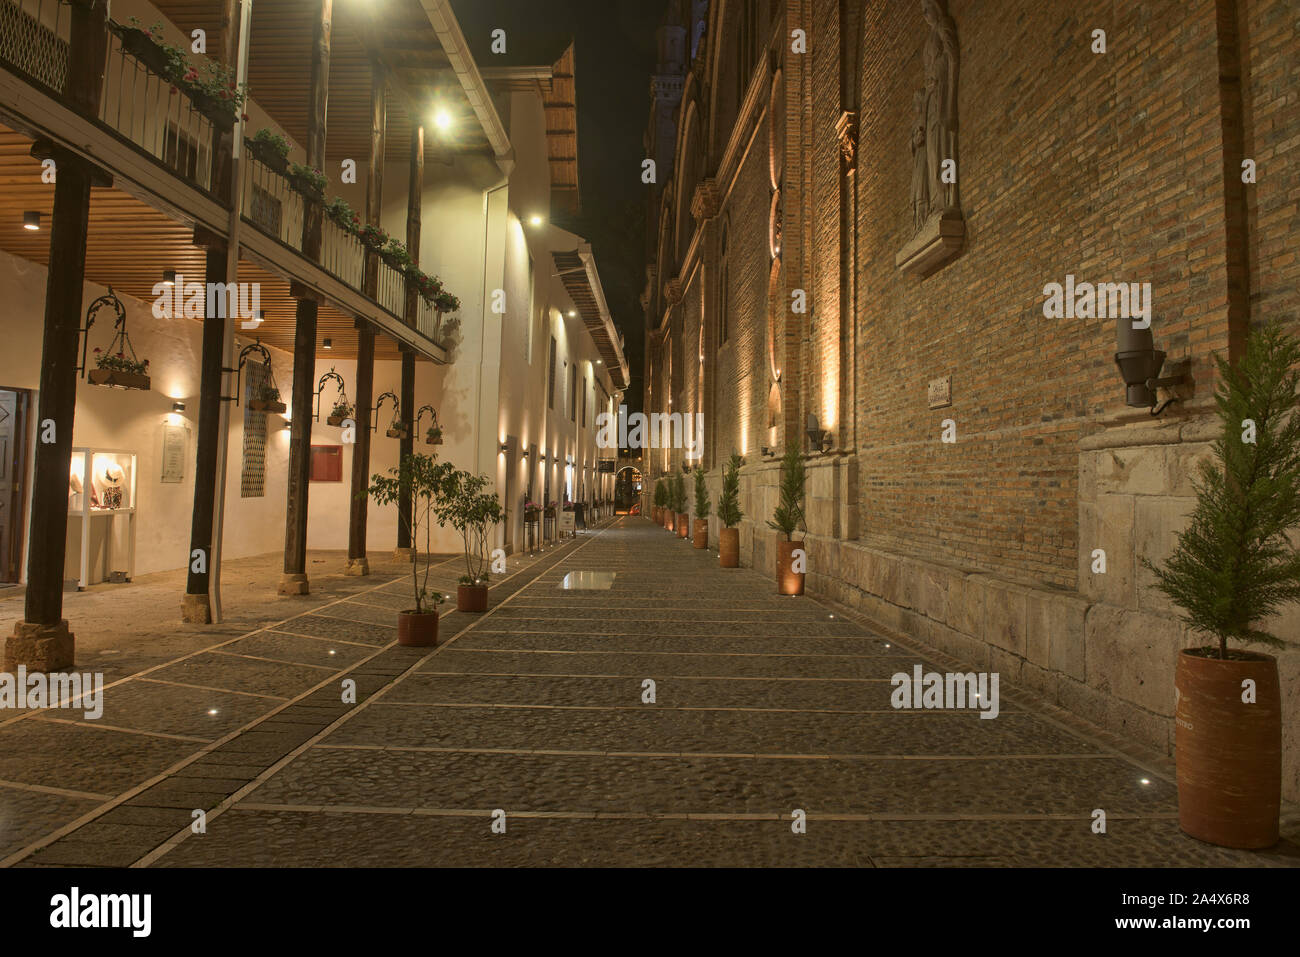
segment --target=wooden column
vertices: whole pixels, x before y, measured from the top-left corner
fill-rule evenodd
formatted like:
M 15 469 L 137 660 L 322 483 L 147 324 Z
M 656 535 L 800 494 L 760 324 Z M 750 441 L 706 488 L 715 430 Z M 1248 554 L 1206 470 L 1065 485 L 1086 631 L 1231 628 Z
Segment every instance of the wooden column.
M 109 185 L 106 175 L 70 153 L 39 143 L 32 150 L 34 157 L 55 159 L 57 171 L 51 228 L 32 491 L 25 611 L 5 645 L 4 670 L 11 673 L 21 664 L 31 671 L 58 671 L 74 665 L 74 636 L 61 614 L 68 515 L 68 490 L 76 402 L 86 243 L 91 185 Z
M 415 125 L 412 130 L 410 148 L 406 242 L 408 252 L 413 262 L 418 266 L 420 262 L 421 218 L 424 160 L 424 133 L 422 125 Z M 399 452 L 401 460 L 412 454 L 414 445 L 415 357 L 413 352 L 404 348 L 402 352 L 401 369 L 400 402 L 406 437 L 400 440 Z M 399 521 L 395 557 L 400 560 L 414 556 L 408 522 Z M 406 283 L 405 318 L 408 325 L 416 326 L 419 293 L 414 283 L 408 279 Z M 410 516 L 413 505 L 409 493 L 403 492 L 398 499 L 399 514 Z
M 306 562 L 312 414 L 315 384 L 315 360 L 318 308 L 317 293 L 294 283 L 290 293 L 297 301 L 292 395 L 292 410 L 286 517 L 286 537 L 283 573 L 279 588 L 280 594 L 307 594 L 309 590 Z M 314 26 L 310 106 L 306 152 L 307 165 L 323 169 L 325 161 L 326 120 L 332 22 L 332 0 L 319 0 L 318 16 Z M 312 259 L 319 260 L 321 244 L 322 209 L 319 202 L 310 201 L 305 204 L 303 232 L 303 253 Z M 366 428 L 369 423 L 359 423 L 359 428 Z
M 182 617 L 185 622 L 206 624 L 212 621 L 209 593 L 219 435 L 221 414 L 222 363 L 226 320 L 220 314 L 213 299 L 209 297 L 203 325 L 195 478 L 187 584 L 182 606 Z M 213 242 L 210 237 L 198 235 L 195 242 L 206 241 L 205 279 L 208 284 L 226 282 L 227 249 L 224 243 Z
M 369 484 L 371 434 L 367 426 L 358 430 L 353 450 L 350 495 L 349 544 L 346 574 L 350 576 L 364 576 L 369 574 L 367 551 L 368 498 L 364 493 Z M 371 62 L 372 85 L 371 96 L 371 137 L 365 213 L 367 224 L 380 226 L 386 139 L 386 73 L 382 64 L 376 59 Z M 356 390 L 356 414 L 358 422 L 369 423 L 373 393 L 375 332 L 367 322 L 358 323 L 358 348 Z M 372 300 L 377 298 L 378 272 L 378 256 L 366 249 L 362 291 Z

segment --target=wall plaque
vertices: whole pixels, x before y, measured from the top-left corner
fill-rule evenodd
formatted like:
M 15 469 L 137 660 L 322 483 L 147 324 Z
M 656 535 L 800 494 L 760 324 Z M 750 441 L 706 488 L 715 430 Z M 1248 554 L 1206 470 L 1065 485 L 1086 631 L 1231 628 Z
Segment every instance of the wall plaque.
M 950 407 L 952 403 L 951 374 L 940 379 L 930 381 L 928 387 L 928 401 L 930 409 Z
M 189 428 L 177 425 L 165 425 L 163 431 L 163 450 L 161 462 L 161 483 L 180 484 L 184 476 L 184 465 L 188 446 Z

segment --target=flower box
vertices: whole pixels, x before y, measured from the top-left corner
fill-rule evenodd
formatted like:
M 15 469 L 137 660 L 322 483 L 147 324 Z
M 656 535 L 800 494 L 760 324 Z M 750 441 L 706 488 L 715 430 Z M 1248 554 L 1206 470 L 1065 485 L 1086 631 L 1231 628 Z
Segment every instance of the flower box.
M 248 401 L 247 406 L 249 410 L 262 412 L 282 414 L 287 411 L 287 405 L 283 402 L 271 400 L 254 399 Z
M 223 132 L 228 132 L 233 129 L 238 113 L 238 106 L 232 99 L 223 99 L 199 92 L 190 88 L 186 88 L 186 92 L 197 111 L 211 121 L 213 125 Z
M 250 139 L 245 141 L 249 154 L 269 169 L 283 176 L 287 176 L 289 162 L 287 156 L 281 154 L 269 143 Z
M 386 435 L 391 438 L 404 439 L 410 434 L 405 430 L 396 426 L 387 428 Z
M 140 61 L 149 71 L 159 76 L 170 80 L 172 76 L 172 64 L 167 50 L 156 41 L 148 31 L 139 28 L 126 26 L 118 26 L 113 31 L 118 35 L 123 51 Z
M 441 429 L 436 429 L 434 430 L 430 430 L 426 435 L 426 444 L 431 445 L 439 445 L 443 444 L 443 438 Z
M 90 384 L 146 391 L 150 390 L 151 381 L 149 376 L 141 374 L 109 369 L 100 368 L 89 371 L 87 378 Z

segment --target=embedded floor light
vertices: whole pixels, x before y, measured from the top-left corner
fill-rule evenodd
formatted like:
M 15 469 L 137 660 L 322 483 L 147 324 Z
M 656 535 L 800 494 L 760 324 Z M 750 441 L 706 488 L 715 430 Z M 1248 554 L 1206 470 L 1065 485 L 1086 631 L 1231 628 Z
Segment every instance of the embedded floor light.
M 168 269 L 163 271 L 163 282 L 167 285 L 174 286 L 176 281 L 176 270 Z
M 23 224 L 24 228 L 31 231 L 35 231 L 40 229 L 40 225 L 41 215 L 39 211 L 26 211 L 23 215 Z

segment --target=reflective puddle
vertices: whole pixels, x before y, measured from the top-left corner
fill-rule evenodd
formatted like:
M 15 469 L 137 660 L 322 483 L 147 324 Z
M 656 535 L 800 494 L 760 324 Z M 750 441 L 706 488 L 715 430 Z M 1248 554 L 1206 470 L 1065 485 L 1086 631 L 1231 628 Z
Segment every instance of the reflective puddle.
M 559 588 L 567 590 L 608 590 L 612 587 L 617 573 L 601 571 L 573 571 L 566 574 Z

